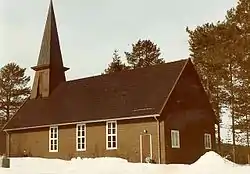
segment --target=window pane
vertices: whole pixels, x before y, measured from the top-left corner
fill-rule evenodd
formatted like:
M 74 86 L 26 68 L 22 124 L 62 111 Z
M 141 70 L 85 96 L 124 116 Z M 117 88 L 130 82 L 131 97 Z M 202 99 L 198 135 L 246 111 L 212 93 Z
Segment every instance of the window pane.
M 113 142 L 112 146 L 113 145 L 112 147 L 116 147 L 116 142 Z
M 111 136 L 108 136 L 108 141 L 111 141 Z
M 81 136 L 81 132 L 79 130 L 78 132 L 78 136 Z
M 111 123 L 108 123 L 108 128 L 111 128 Z
M 54 133 L 57 133 L 57 128 L 54 128 Z
M 50 150 L 53 150 L 53 145 L 51 143 Z
M 111 142 L 108 142 L 108 146 L 110 149 L 111 145 Z
M 116 141 L 116 136 L 113 136 L 112 141 Z
M 112 128 L 115 128 L 116 123 L 114 121 L 112 124 Z
M 85 145 L 86 144 L 82 143 L 82 149 L 85 149 Z
M 180 145 L 179 144 L 179 139 L 178 132 L 176 132 L 176 146 Z
M 206 141 L 206 146 L 207 148 L 211 148 L 211 138 L 210 134 L 206 134 L 206 138 L 207 136 Z
M 116 132 L 116 130 L 114 129 L 112 129 L 112 134 L 115 134 Z
M 57 134 L 54 134 L 54 138 L 57 138 Z
M 57 145 L 55 143 L 54 148 L 53 150 L 57 150 Z
M 108 134 L 111 134 L 111 130 L 112 129 L 108 128 Z
M 179 144 L 179 140 L 178 133 L 176 133 L 176 146 L 180 145 Z
M 50 140 L 51 145 L 54 144 L 53 141 L 54 140 Z
M 53 132 L 51 132 L 50 137 L 53 138 Z
M 173 141 L 174 139 L 173 144 L 175 147 L 177 143 L 176 135 L 174 132 L 174 134 Z
M 81 126 L 77 126 L 77 130 L 80 131 L 81 130 Z
M 78 146 L 78 149 L 81 149 L 81 144 L 79 142 L 77 146 Z
M 84 129 L 82 132 L 82 136 L 86 135 L 85 134 Z
M 174 136 L 174 132 L 171 132 L 171 139 L 172 145 L 173 147 L 175 143 Z
M 78 138 L 78 143 L 81 143 L 81 138 Z
M 205 133 L 205 145 L 207 148 L 207 135 Z
M 57 144 L 57 140 L 54 140 L 54 144 Z
M 82 141 L 83 144 L 85 139 L 85 138 L 83 136 Z

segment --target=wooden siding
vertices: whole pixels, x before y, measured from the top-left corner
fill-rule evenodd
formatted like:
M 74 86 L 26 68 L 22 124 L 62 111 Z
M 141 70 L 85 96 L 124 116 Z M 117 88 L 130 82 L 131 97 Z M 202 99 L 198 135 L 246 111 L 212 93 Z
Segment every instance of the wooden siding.
M 0 131 L 0 157 L 1 155 L 6 153 L 6 142 L 5 139 L 6 141 L 5 133 L 6 132 Z
M 24 148 L 31 156 L 39 157 L 68 159 L 79 156 L 82 157 L 105 157 L 103 156 L 121 157 L 133 162 L 140 162 L 140 136 L 146 129 L 148 134 L 152 134 L 152 146 L 153 158 L 156 162 L 158 158 L 157 153 L 157 121 L 153 118 L 149 118 L 145 119 L 141 119 L 122 121 L 117 121 L 118 127 L 118 146 L 117 150 L 106 150 L 106 123 L 104 122 L 100 123 L 86 124 L 86 151 L 76 151 L 76 125 L 66 126 L 59 126 L 59 152 L 49 152 L 49 147 L 48 143 L 49 139 L 49 128 L 37 129 L 32 129 L 24 131 L 18 131 L 10 133 L 10 156 L 22 156 Z
M 204 147 L 204 133 L 210 133 L 212 137 L 212 148 L 215 149 L 215 132 L 214 128 L 215 124 L 215 117 L 207 98 L 207 96 L 200 83 L 198 76 L 194 70 L 192 64 L 188 63 L 181 76 L 176 86 L 171 95 L 169 100 L 162 114 L 165 119 L 165 130 L 166 146 L 165 144 L 166 152 L 166 163 L 191 163 L 195 161 L 206 151 Z M 170 133 L 172 129 L 176 129 L 180 131 L 180 148 L 172 148 L 171 145 L 171 133 Z

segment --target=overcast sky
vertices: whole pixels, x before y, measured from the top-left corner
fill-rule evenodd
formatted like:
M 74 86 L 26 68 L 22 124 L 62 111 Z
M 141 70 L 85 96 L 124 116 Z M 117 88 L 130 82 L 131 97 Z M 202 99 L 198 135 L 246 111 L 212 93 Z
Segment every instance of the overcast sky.
M 235 6 L 237 2 L 236 0 L 54 0 L 54 6 L 58 28 L 64 65 L 71 68 L 67 73 L 67 79 L 73 79 L 100 74 L 107 66 L 107 64 L 111 62 L 114 49 L 118 49 L 122 57 L 124 51 L 130 51 L 132 42 L 133 44 L 139 39 L 149 39 L 156 43 L 161 49 L 162 55 L 167 62 L 189 57 L 188 36 L 185 30 L 187 26 L 191 28 L 209 22 L 215 22 L 219 20 L 223 20 L 227 10 Z M 0 36 L 1 40 L 0 45 L 0 68 L 9 62 L 16 62 L 22 67 L 28 68 L 27 73 L 33 77 L 33 72 L 30 67 L 36 65 L 49 4 L 49 0 L 0 0 Z

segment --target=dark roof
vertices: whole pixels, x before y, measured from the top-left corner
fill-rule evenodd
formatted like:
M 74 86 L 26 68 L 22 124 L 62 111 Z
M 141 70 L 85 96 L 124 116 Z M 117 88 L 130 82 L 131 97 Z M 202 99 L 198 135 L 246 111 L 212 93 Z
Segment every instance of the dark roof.
M 29 127 L 55 124 L 77 122 L 84 121 L 99 120 L 117 118 L 138 116 L 154 114 L 159 114 L 164 104 L 184 66 L 187 60 L 186 59 L 149 67 L 115 73 L 104 75 L 96 76 L 75 80 L 65 82 L 59 85 L 52 93 L 50 97 L 42 99 L 29 99 L 19 110 L 6 126 L 5 129 L 9 129 Z

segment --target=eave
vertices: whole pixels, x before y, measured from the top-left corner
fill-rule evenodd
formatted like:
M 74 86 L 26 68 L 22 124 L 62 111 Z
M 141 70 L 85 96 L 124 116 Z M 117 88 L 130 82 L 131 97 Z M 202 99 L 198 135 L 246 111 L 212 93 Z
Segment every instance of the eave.
M 56 124 L 58 123 L 53 124 L 43 125 L 34 126 L 26 127 L 16 128 L 8 129 L 4 129 L 5 132 L 14 131 L 22 130 L 33 129 L 44 128 L 54 126 L 64 126 L 71 125 L 82 124 L 93 123 L 97 123 L 111 121 L 118 121 L 127 120 L 138 119 L 151 118 L 155 118 L 160 116 L 160 114 L 154 114 L 150 115 L 145 115 L 126 117 L 116 118 L 108 119 L 92 120 L 84 121 L 72 122 L 66 123 L 62 123 Z

